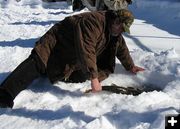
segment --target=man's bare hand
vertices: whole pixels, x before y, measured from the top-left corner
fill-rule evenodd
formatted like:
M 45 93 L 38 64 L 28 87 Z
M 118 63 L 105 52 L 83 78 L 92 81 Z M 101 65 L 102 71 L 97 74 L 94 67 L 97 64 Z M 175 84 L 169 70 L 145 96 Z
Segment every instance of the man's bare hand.
M 99 78 L 95 78 L 91 80 L 91 84 L 92 92 L 98 92 L 102 91 L 102 87 L 98 79 Z
M 135 74 L 137 74 L 137 73 L 145 70 L 146 69 L 136 66 L 134 66 L 130 71 Z

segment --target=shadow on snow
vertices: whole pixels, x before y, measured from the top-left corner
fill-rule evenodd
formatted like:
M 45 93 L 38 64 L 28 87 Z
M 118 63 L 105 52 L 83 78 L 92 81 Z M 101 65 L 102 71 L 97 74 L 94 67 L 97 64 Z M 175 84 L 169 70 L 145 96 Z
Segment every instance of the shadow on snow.
M 0 42 L 0 46 L 5 47 L 7 46 L 12 47 L 16 46 L 25 47 L 34 47 L 34 45 L 37 40 L 36 38 L 34 39 L 17 39 L 13 41 L 2 41 Z
M 51 20 L 53 21 L 40 21 L 42 22 L 37 21 L 25 22 L 15 22 L 10 24 L 13 25 L 19 25 L 23 24 L 28 25 L 40 25 L 44 26 L 57 23 L 58 22 L 60 21 Z
M 27 108 L 12 109 L 11 111 L 2 109 L 1 111 L 0 109 L 0 115 L 2 114 L 6 114 L 10 116 L 16 116 L 28 118 L 39 120 L 50 120 L 54 121 L 52 120 L 64 119 L 68 117 L 69 117 L 74 120 L 76 121 L 77 120 L 82 120 L 86 122 L 89 122 L 93 120 L 94 118 L 90 116 L 84 114 L 86 113 L 79 111 L 73 111 L 72 107 L 68 105 L 66 105 L 61 107 L 60 108 L 60 109 L 54 111 L 52 110 L 43 109 L 35 110 L 25 109 Z
M 171 8 L 168 10 L 164 10 L 161 8 L 156 8 L 158 7 L 151 9 L 153 8 L 148 9 L 148 7 L 146 8 L 141 7 L 137 8 L 135 3 L 134 5 L 133 3 L 133 6 L 130 6 L 130 10 L 132 10 L 133 14 L 134 14 L 136 19 L 146 20 L 145 21 L 146 23 L 153 24 L 153 26 L 154 26 L 161 29 L 166 31 L 172 34 L 180 36 L 180 30 L 178 26 L 180 22 L 180 18 L 176 17 L 173 15 L 171 14 L 177 14 L 178 10 L 176 9 L 171 9 Z
M 112 123 L 118 128 L 126 129 L 131 128 L 139 123 L 139 124 L 142 123 L 150 123 L 148 124 L 152 123 L 149 128 L 149 129 L 153 129 L 156 128 L 161 125 L 161 123 L 157 123 L 157 122 L 161 122 L 159 121 L 158 121 L 160 114 L 163 114 L 161 113 L 171 110 L 175 110 L 175 111 L 179 110 L 174 108 L 174 107 L 169 107 L 165 108 L 162 108 L 151 111 L 147 111 L 140 113 L 136 112 L 132 112 L 125 110 L 120 111 L 122 112 L 114 113 L 114 114 L 111 112 L 104 115 L 110 122 L 111 123 Z M 162 119 L 165 119 L 164 115 L 161 115 Z M 164 125 L 165 120 L 163 121 L 161 121 Z

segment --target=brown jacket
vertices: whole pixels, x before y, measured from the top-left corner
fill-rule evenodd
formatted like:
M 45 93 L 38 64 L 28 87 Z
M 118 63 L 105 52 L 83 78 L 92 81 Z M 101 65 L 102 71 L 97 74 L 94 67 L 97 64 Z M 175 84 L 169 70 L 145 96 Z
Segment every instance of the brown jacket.
M 44 35 L 38 40 L 34 49 L 42 60 L 46 67 L 47 74 L 52 83 L 59 80 L 68 79 L 72 72 L 79 70 L 83 71 L 83 73 L 88 73 L 90 78 L 94 78 L 99 77 L 100 81 L 106 78 L 109 74 L 114 72 L 115 64 L 115 56 L 120 60 L 122 64 L 127 70 L 131 69 L 134 64 L 130 55 L 124 39 L 121 34 L 114 42 L 116 43 L 111 43 L 110 35 L 109 30 L 109 23 L 110 17 L 108 17 L 108 11 L 102 11 L 98 12 L 89 12 L 67 17 L 62 21 L 56 24 Z

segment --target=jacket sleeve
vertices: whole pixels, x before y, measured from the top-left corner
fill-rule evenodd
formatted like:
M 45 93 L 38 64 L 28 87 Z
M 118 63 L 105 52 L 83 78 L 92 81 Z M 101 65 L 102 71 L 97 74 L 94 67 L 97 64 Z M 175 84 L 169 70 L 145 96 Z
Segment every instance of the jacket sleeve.
M 124 66 L 126 70 L 128 70 L 132 69 L 132 68 L 134 65 L 134 63 L 130 55 L 128 48 L 124 39 L 121 35 L 119 38 L 119 46 L 118 46 L 116 55 L 119 60 L 123 66 Z
M 78 22 L 75 27 L 75 33 L 74 31 L 75 37 L 75 45 L 77 52 L 78 59 L 80 60 L 81 66 L 83 70 L 84 71 L 89 73 L 90 77 L 90 78 L 94 78 L 98 77 L 98 72 L 96 62 L 96 48 L 95 50 L 96 44 L 96 38 L 99 34 L 100 32 L 98 30 L 98 24 L 95 22 L 90 21 L 86 19 L 86 20 L 82 18 L 81 21 Z

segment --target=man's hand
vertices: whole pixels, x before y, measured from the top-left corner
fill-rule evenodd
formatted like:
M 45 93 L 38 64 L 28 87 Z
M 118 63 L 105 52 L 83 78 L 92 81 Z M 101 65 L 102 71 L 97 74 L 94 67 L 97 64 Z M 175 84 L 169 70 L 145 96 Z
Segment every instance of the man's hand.
M 95 78 L 91 80 L 91 84 L 92 92 L 98 92 L 102 91 L 102 87 L 98 79 L 99 78 Z
M 133 68 L 129 71 L 135 74 L 137 74 L 137 73 L 145 70 L 145 69 L 137 66 L 133 66 Z

